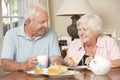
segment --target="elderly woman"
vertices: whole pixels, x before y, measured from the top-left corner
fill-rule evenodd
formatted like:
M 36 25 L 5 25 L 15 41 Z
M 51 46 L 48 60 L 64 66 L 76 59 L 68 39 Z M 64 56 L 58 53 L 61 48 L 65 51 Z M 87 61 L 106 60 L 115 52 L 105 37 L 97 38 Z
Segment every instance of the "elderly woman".
M 120 59 L 120 51 L 118 46 L 117 45 L 117 44 L 113 38 L 109 36 L 107 36 L 103 34 L 102 35 L 102 30 L 103 24 L 99 16 L 95 14 L 91 13 L 89 14 L 87 14 L 83 16 L 79 19 L 77 23 L 77 27 L 78 31 L 79 39 L 74 39 L 76 40 L 72 41 L 69 47 L 67 55 L 65 58 L 65 61 L 68 66 L 87 65 L 86 64 L 88 65 L 89 63 L 93 58 L 93 57 L 102 56 L 110 60 L 111 60 L 112 64 L 112 67 L 120 67 L 120 63 L 119 65 Z

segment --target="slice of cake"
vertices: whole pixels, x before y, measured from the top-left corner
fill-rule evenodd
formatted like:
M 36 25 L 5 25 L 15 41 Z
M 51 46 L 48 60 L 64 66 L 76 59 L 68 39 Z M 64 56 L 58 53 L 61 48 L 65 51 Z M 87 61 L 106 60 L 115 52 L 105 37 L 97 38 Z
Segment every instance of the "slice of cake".
M 36 74 L 39 73 L 43 73 L 43 69 L 41 68 L 36 67 L 34 70 L 34 71 Z
M 68 68 L 66 66 L 60 65 L 52 65 L 54 66 L 50 66 L 48 69 L 48 74 L 55 75 L 55 74 L 59 74 L 67 72 Z
M 75 57 L 73 56 L 69 58 L 75 63 L 79 62 L 77 61 L 79 60 Z

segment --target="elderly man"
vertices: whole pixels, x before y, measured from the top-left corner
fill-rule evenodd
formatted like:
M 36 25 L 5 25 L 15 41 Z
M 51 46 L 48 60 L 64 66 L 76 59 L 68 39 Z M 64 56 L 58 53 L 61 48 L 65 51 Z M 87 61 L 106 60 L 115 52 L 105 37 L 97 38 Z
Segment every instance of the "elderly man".
M 8 71 L 25 70 L 30 70 L 35 68 L 38 63 L 36 56 L 45 55 L 49 56 L 48 57 L 48 62 L 50 62 L 52 64 L 63 64 L 63 60 L 61 56 L 60 52 L 56 35 L 54 31 L 49 28 L 48 27 L 48 14 L 46 10 L 41 4 L 37 3 L 38 4 L 33 4 L 29 5 L 25 12 L 25 17 L 24 15 L 25 20 L 25 24 L 13 29 L 9 30 L 6 34 L 4 39 L 4 43 L 1 57 L 1 61 L 3 70 Z M 45 66 L 48 67 L 48 66 L 49 65 Z

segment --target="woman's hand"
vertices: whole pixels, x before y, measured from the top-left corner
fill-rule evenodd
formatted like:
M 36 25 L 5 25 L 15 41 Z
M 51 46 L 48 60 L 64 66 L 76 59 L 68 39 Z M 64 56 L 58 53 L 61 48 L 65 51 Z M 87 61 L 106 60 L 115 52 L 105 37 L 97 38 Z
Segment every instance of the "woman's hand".
M 76 66 L 75 60 L 71 57 L 66 57 L 66 58 L 65 62 L 67 66 L 73 67 Z
M 89 65 L 90 62 L 93 58 L 93 56 L 89 56 L 91 57 L 87 57 L 85 61 L 85 64 Z

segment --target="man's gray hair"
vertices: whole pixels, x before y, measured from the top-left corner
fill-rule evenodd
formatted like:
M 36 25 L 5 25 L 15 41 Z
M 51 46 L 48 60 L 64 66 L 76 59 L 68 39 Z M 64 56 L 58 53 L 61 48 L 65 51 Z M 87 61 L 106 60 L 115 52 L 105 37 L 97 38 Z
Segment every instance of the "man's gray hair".
M 77 22 L 77 26 L 78 26 L 82 23 L 85 22 L 92 31 L 97 35 L 101 34 L 102 33 L 102 29 L 103 25 L 102 21 L 99 16 L 93 13 L 88 13 L 90 14 L 87 14 L 81 17 Z
M 38 13 L 36 9 L 37 8 L 39 8 L 47 12 L 47 10 L 42 4 L 38 3 L 32 3 L 28 5 L 25 10 L 24 15 L 24 20 L 26 21 L 28 19 L 33 19 L 36 15 L 37 17 Z

